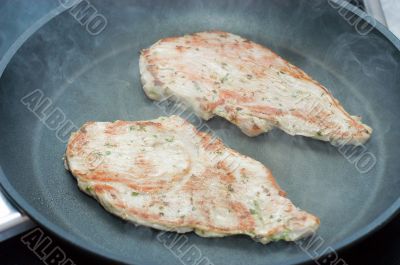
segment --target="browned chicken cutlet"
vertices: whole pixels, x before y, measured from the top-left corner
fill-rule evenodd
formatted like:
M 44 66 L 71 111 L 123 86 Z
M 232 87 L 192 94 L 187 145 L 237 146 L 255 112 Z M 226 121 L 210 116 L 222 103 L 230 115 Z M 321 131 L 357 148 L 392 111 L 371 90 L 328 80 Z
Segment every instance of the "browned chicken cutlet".
M 312 215 L 295 207 L 275 181 L 270 171 L 262 164 L 227 147 L 218 139 L 214 139 L 208 134 L 196 130 L 194 126 L 177 116 L 146 121 L 87 122 L 69 138 L 65 158 L 66 166 L 76 178 L 80 189 L 96 199 L 108 211 L 126 220 L 139 224 L 163 230 L 174 231 L 181 233 L 192 231 L 203 237 L 218 237 L 239 234 L 247 235 L 258 241 L 265 243 L 276 240 L 292 241 L 308 235 L 319 227 L 319 219 Z
M 161 100 L 173 96 L 175 100 L 179 101 L 191 107 L 197 115 L 207 120 L 216 115 L 221 116 L 236 125 L 248 136 L 255 136 L 268 131 L 275 127 L 279 128 L 289 134 L 306 136 L 333 143 L 360 145 L 369 139 L 372 132 L 370 127 L 362 123 L 359 117 L 350 115 L 323 85 L 314 80 L 302 70 L 286 61 L 267 48 L 229 32 L 213 31 L 162 39 L 149 48 L 142 51 L 140 59 L 140 72 L 144 90 L 148 97 L 155 100 Z

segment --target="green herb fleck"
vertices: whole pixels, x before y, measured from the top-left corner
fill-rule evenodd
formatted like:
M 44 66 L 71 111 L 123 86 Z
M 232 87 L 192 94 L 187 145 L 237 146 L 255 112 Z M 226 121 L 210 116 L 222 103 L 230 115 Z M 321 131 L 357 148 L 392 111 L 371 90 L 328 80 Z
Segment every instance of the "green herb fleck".
M 257 214 L 255 213 L 257 212 L 253 209 L 250 209 L 250 213 L 253 215 Z
M 322 136 L 322 132 L 320 131 L 319 131 L 315 134 L 320 137 Z
M 194 231 L 199 234 L 205 234 L 205 232 L 203 230 L 197 229 Z
M 228 191 L 230 192 L 234 192 L 234 190 L 231 184 L 229 184 L 228 187 Z
M 130 131 L 135 131 L 133 130 L 142 131 L 146 131 L 146 129 L 144 125 L 140 125 L 136 126 L 131 126 L 129 127 Z
M 263 222 L 262 213 L 261 214 L 261 209 L 257 201 L 255 199 L 253 202 L 255 210 L 255 213 L 261 222 Z
M 225 76 L 220 79 L 220 82 L 223 83 L 227 81 L 228 79 L 229 74 L 228 72 Z
M 173 136 L 171 137 L 166 138 L 164 139 L 168 142 L 173 142 L 174 141 L 174 137 Z
M 201 91 L 202 89 L 198 83 L 199 82 L 193 81 L 191 82 L 193 83 L 195 88 L 197 91 Z
M 86 186 L 85 190 L 88 192 L 91 192 L 92 191 L 92 187 L 90 186 Z
M 110 155 L 112 153 L 110 151 L 106 151 L 105 153 L 106 155 Z
M 138 196 L 140 194 L 137 192 L 132 192 L 131 195 L 134 196 Z
M 194 207 L 192 207 L 192 211 L 195 211 L 197 209 Z

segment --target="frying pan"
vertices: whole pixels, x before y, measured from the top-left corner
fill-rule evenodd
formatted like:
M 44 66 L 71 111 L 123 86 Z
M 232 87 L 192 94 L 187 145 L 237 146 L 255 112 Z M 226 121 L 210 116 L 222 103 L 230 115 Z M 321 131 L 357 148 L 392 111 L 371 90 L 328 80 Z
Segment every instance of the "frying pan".
M 379 23 L 371 32 L 362 32 L 348 21 L 349 16 L 355 18 L 363 14 L 350 6 L 339 9 L 330 1 L 305 1 L 207 0 L 101 1 L 91 0 L 91 5 L 107 19 L 108 24 L 100 34 L 93 35 L 67 11 L 55 16 L 37 30 L 32 30 L 31 35 L 15 53 L 2 74 L 0 82 L 0 146 L 1 184 L 9 196 L 37 222 L 71 243 L 98 255 L 115 261 L 137 264 L 179 264 L 179 256 L 159 242 L 159 231 L 141 226 L 136 227 L 109 214 L 95 201 L 78 190 L 75 179 L 64 169 L 62 158 L 65 148 L 65 138 L 49 116 L 56 109 L 78 127 L 86 121 L 141 120 L 152 119 L 165 114 L 144 95 L 140 83 L 138 67 L 138 52 L 163 37 L 214 29 L 229 31 L 265 45 L 307 72 L 331 90 L 349 112 L 363 116 L 363 120 L 374 129 L 371 140 L 360 149 L 349 149 L 310 139 L 288 136 L 278 130 L 253 138 L 246 137 L 236 127 L 221 119 L 215 118 L 207 123 L 227 145 L 262 162 L 271 168 L 279 183 L 296 205 L 320 217 L 322 223 L 317 235 L 322 239 L 322 245 L 311 253 L 303 250 L 295 243 L 277 242 L 264 246 L 244 236 L 221 238 L 201 238 L 191 233 L 187 234 L 187 242 L 180 251 L 195 245 L 204 257 L 214 264 L 297 264 L 349 245 L 380 227 L 399 210 L 400 185 L 398 155 L 400 124 L 400 64 L 399 41 Z M 37 89 L 42 93 L 42 105 L 31 111 L 22 99 Z M 372 18 L 365 18 L 366 23 L 376 23 Z

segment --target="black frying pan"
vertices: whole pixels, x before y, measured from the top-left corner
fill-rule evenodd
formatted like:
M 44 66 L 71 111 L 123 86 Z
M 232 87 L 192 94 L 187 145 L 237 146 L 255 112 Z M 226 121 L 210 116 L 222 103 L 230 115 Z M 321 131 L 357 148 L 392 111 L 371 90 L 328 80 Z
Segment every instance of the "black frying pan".
M 330 1 L 249 0 L 225 1 L 204 0 L 198 1 L 94 1 L 90 3 L 109 21 L 107 27 L 97 35 L 92 35 L 66 11 L 54 17 L 32 35 L 18 50 L 4 71 L 0 81 L 0 146 L 1 184 L 11 198 L 36 221 L 77 246 L 113 260 L 138 264 L 179 264 L 179 259 L 158 240 L 159 231 L 129 224 L 108 213 L 93 200 L 78 190 L 75 179 L 64 169 L 62 159 L 69 130 L 57 131 L 57 122 L 48 116 L 57 108 L 78 127 L 88 120 L 110 121 L 120 119 L 133 120 L 152 119 L 163 114 L 143 93 L 139 79 L 138 64 L 138 52 L 161 38 L 212 29 L 229 31 L 268 46 L 286 59 L 300 67 L 329 88 L 350 113 L 362 115 L 364 119 L 374 130 L 371 140 L 362 148 L 353 150 L 335 147 L 323 142 L 286 135 L 278 130 L 255 138 L 246 137 L 237 128 L 221 119 L 214 119 L 208 123 L 229 146 L 266 164 L 271 168 L 279 183 L 297 205 L 321 217 L 321 227 L 318 234 L 323 240 L 323 244 L 314 255 L 321 255 L 329 247 L 339 249 L 354 242 L 380 227 L 398 211 L 400 203 L 399 153 L 400 111 L 400 64 L 399 41 L 380 24 L 368 33 L 369 24 L 352 26 L 346 19 L 353 23 L 363 13 L 346 8 L 340 9 Z M 309 260 L 310 256 L 294 243 L 277 242 L 264 246 L 246 237 L 204 238 L 188 233 L 188 240 L 182 251 L 193 245 L 214 264 L 294 264 Z M 20 100 L 37 89 L 43 93 L 40 103 L 44 104 L 32 111 L 27 107 L 32 105 Z M 377 159 L 371 168 L 368 156 Z M 48 108 L 45 102 L 46 96 L 51 100 Z M 377 23 L 370 18 L 365 18 L 370 23 Z

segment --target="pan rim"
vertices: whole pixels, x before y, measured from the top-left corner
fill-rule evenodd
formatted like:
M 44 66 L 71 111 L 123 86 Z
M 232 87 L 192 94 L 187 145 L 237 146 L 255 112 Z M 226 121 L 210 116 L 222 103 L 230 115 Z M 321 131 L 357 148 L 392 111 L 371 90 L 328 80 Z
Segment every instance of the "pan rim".
M 93 255 L 109 261 L 131 264 L 129 260 L 120 256 L 116 255 L 111 252 L 106 252 L 93 245 L 87 245 L 82 240 L 56 224 L 50 221 L 26 201 L 23 197 L 12 185 L 8 180 L 8 178 L 4 173 L 0 164 L 0 185 L 7 198 L 11 200 L 26 213 L 36 222 L 40 225 L 44 227 L 52 233 L 68 243 Z M 331 250 L 312 258 L 307 256 L 304 252 L 300 257 L 289 260 L 281 264 L 292 265 L 297 265 L 319 259 L 334 252 L 341 251 L 359 242 L 374 233 L 380 229 L 391 220 L 400 213 L 400 197 L 394 201 L 392 205 L 387 208 L 372 221 L 357 230 L 357 231 L 331 246 Z M 373 27 L 389 40 L 398 51 L 400 51 L 400 40 L 389 30 L 379 22 L 358 8 L 353 5 L 348 3 L 344 0 L 328 0 L 336 3 L 348 11 L 353 13 Z M 0 79 L 3 71 L 16 52 L 26 41 L 30 37 L 44 25 L 53 18 L 66 11 L 67 9 L 60 10 L 60 8 L 56 8 L 49 13 L 44 20 L 39 23 L 36 27 L 29 29 L 23 33 L 24 37 L 15 42 L 16 46 L 11 46 L 11 56 L 0 61 Z

